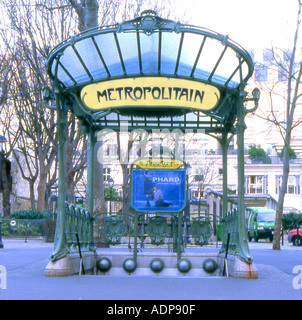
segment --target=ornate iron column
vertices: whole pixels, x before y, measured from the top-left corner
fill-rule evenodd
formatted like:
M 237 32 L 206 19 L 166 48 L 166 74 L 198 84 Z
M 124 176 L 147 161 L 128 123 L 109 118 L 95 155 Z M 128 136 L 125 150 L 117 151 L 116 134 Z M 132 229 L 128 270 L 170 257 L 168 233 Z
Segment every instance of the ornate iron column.
M 245 199 L 244 176 L 244 138 L 245 124 L 244 120 L 245 116 L 244 100 L 246 95 L 244 91 L 244 85 L 240 85 L 239 94 L 237 106 L 237 117 L 238 121 L 236 129 L 237 130 L 238 160 L 238 245 L 236 254 L 243 259 L 248 263 L 252 263 L 252 258 L 249 249 L 247 239 L 247 232 L 245 222 Z
M 233 137 L 233 133 L 232 131 L 224 130 L 221 135 L 221 137 L 219 136 L 209 135 L 215 138 L 219 143 L 221 147 L 222 151 L 223 171 L 222 173 L 223 177 L 223 192 L 222 201 L 223 217 L 225 217 L 228 211 L 227 207 L 228 197 L 228 171 L 227 173 L 228 167 L 228 162 L 227 164 L 228 158 L 228 150 L 230 142 Z M 228 137 L 228 135 L 230 132 L 232 136 Z
M 223 207 L 222 205 L 223 211 L 223 217 L 225 217 L 228 210 L 227 208 L 228 196 L 228 172 L 227 174 L 228 166 L 227 162 L 228 160 L 228 148 L 233 135 L 232 136 L 228 138 L 228 132 L 224 131 L 222 134 L 222 137 L 219 141 L 222 149 L 223 167 L 223 199 L 222 197 L 223 203 L 222 201 Z
M 59 176 L 58 197 L 58 207 L 55 237 L 54 249 L 51 255 L 50 259 L 54 261 L 58 260 L 64 257 L 68 254 L 68 250 L 66 238 L 65 199 L 65 168 L 64 164 L 65 158 L 65 131 L 66 115 L 65 104 L 64 99 L 58 91 L 55 91 L 56 97 L 57 119 L 57 131 L 59 144 L 58 147 Z
M 89 233 L 90 249 L 94 251 L 95 249 L 93 246 L 93 231 L 94 199 L 94 176 L 95 158 L 94 160 L 95 145 L 97 140 L 96 133 L 93 127 L 89 127 L 89 132 L 88 130 L 89 138 L 89 154 L 88 159 L 89 163 L 88 168 L 88 209 L 90 217 L 90 228 Z

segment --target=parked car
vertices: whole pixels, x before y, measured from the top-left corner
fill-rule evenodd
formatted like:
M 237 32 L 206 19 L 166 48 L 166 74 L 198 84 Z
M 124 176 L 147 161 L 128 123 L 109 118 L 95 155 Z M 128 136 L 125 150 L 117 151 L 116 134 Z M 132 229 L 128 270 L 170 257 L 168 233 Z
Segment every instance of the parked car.
M 260 238 L 264 239 L 268 238 L 272 243 L 273 238 L 275 223 L 275 219 L 276 211 L 270 209 L 257 207 L 246 208 L 251 211 L 248 221 L 248 238 L 250 242 L 254 237 L 256 243 Z
M 302 229 L 300 228 L 297 232 L 297 229 L 293 229 L 289 231 L 288 238 L 289 243 L 291 243 L 295 246 L 302 246 Z

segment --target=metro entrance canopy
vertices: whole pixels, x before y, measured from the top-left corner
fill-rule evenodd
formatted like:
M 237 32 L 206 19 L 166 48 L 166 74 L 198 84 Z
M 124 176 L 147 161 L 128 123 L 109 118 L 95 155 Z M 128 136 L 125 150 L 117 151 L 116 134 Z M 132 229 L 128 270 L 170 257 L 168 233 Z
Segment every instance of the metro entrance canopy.
M 90 138 L 88 184 L 90 224 L 90 246 L 93 247 L 93 180 L 94 174 L 93 163 L 96 134 L 99 130 L 106 129 L 121 130 L 122 123 L 127 122 L 129 130 L 141 128 L 149 132 L 155 129 L 174 129 L 199 131 L 215 134 L 222 147 L 223 155 L 223 211 L 225 216 L 227 209 L 227 151 L 230 140 L 228 135 L 237 133 L 238 153 L 238 214 L 232 215 L 238 227 L 232 248 L 234 252 L 249 264 L 252 263 L 246 238 L 244 207 L 244 116 L 258 107 L 259 90 L 255 89 L 249 99 L 244 90 L 248 80 L 253 75 L 254 65 L 249 53 L 228 37 L 207 29 L 183 24 L 158 17 L 154 11 L 149 10 L 142 13 L 140 17 L 111 26 L 102 26 L 90 29 L 66 40 L 53 49 L 46 63 L 48 73 L 52 81 L 53 89 L 45 88 L 44 99 L 49 100 L 55 96 L 58 121 L 59 151 L 59 182 L 58 215 L 54 252 L 51 257 L 52 262 L 58 260 L 69 254 L 66 243 L 65 192 L 64 151 L 66 114 L 68 110 L 75 114 L 88 133 Z M 244 102 L 253 100 L 256 106 L 249 110 L 244 107 Z
M 67 101 L 73 100 L 72 110 L 86 125 L 93 123 L 99 127 L 114 128 L 119 126 L 121 121 L 129 121 L 130 128 L 147 124 L 146 129 L 151 129 L 155 126 L 174 128 L 204 129 L 208 132 L 222 131 L 224 127 L 231 130 L 237 114 L 236 100 L 240 86 L 245 84 L 253 72 L 253 61 L 246 51 L 226 36 L 203 28 L 185 25 L 158 17 L 153 11 L 146 11 L 138 18 L 112 26 L 103 26 L 88 30 L 63 42 L 52 51 L 47 62 L 48 72 L 56 88 Z

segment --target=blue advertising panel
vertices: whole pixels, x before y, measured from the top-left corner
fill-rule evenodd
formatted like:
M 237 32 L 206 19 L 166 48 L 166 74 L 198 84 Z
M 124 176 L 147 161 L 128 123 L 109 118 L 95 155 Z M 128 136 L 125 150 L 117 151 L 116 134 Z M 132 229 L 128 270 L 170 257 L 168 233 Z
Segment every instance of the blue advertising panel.
M 134 210 L 138 212 L 180 212 L 186 207 L 186 170 L 132 170 L 132 176 L 131 203 Z

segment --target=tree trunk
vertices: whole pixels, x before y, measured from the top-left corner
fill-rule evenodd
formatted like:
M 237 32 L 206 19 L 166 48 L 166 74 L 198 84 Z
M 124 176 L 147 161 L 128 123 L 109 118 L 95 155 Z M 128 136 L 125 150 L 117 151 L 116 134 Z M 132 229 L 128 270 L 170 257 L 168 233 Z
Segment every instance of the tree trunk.
M 34 189 L 34 182 L 30 181 L 28 181 L 29 183 L 30 198 L 31 208 L 32 210 L 36 210 L 35 194 Z
M 98 159 L 98 153 L 100 148 L 103 148 L 103 141 L 97 141 L 95 145 L 94 163 L 94 207 L 93 216 L 98 214 L 107 212 L 105 201 L 104 188 L 103 166 L 102 159 Z M 94 243 L 99 247 L 104 248 L 108 248 L 107 239 L 101 231 L 104 223 L 104 215 L 100 215 L 95 218 L 94 229 Z
M 70 203 L 75 203 L 74 184 L 74 175 L 72 174 L 73 164 L 73 150 L 70 139 L 68 136 L 65 143 L 65 193 L 66 191 L 67 201 Z
M 10 162 L 6 159 L 4 158 L 4 154 L 1 153 L 1 159 L 0 157 L 1 162 L 1 166 L 2 188 L 2 192 L 3 200 L 2 198 L 3 210 L 3 216 L 7 218 L 10 214 L 10 183 L 9 178 L 10 166 Z
M 283 161 L 283 169 L 282 184 L 279 196 L 277 209 L 276 212 L 275 224 L 274 235 L 273 246 L 273 250 L 279 250 L 281 249 L 280 244 L 281 233 L 282 223 L 282 219 L 284 203 L 285 196 L 287 192 L 288 179 L 289 173 L 289 154 L 288 150 L 289 144 L 289 137 L 287 137 L 284 148 Z
M 47 179 L 47 173 L 45 172 L 40 172 L 40 177 L 37 189 L 38 194 L 37 197 L 37 211 L 39 212 L 43 212 L 45 209 L 45 195 Z

